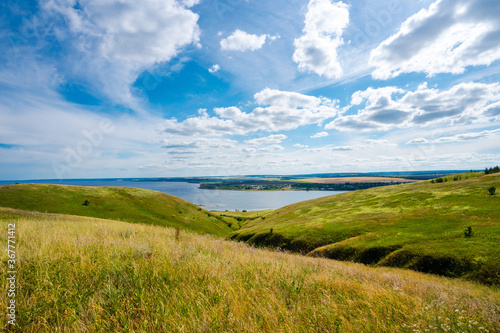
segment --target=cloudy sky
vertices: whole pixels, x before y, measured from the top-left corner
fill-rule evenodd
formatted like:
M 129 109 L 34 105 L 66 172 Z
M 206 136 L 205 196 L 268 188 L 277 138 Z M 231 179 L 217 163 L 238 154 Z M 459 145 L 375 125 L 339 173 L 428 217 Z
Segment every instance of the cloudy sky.
M 326 0 L 78 0 L 5 0 L 0 3 L 0 179 L 192 176 L 465 169 L 480 169 L 500 163 L 500 2 L 496 0 L 379 0 L 337 1 Z

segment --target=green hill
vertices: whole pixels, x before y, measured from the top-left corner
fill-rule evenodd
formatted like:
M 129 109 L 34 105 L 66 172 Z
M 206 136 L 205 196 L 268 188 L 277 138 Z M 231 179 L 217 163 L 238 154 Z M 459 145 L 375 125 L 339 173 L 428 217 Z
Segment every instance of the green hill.
M 476 173 L 449 176 L 441 183 L 429 181 L 364 190 L 326 197 L 290 205 L 269 213 L 264 217 L 251 220 L 229 237 L 261 246 L 269 246 L 316 256 L 363 263 L 368 265 L 401 267 L 429 273 L 455 277 L 464 277 L 490 284 L 500 284 L 500 194 L 490 195 L 487 188 L 494 186 L 500 190 L 500 174 L 485 175 Z M 466 237 L 463 230 L 470 226 L 473 233 L 472 237 Z
M 124 221 L 128 222 L 150 224 L 173 227 L 177 227 L 199 233 L 206 233 L 221 236 L 227 236 L 232 230 L 223 219 L 193 204 L 173 196 L 159 192 L 134 188 L 118 187 L 89 187 L 58 185 L 28 184 L 0 185 L 0 207 L 6 207 L 23 210 L 94 217 Z
M 10 234 L 16 258 L 16 297 L 7 296 L 12 285 L 7 269 L 0 270 L 1 288 L 0 306 L 5 312 L 0 317 L 0 327 L 7 332 L 173 332 L 242 332 L 282 333 L 309 332 L 425 332 L 497 332 L 500 327 L 500 294 L 498 289 L 454 279 L 450 279 L 390 268 L 372 268 L 361 265 L 253 248 L 244 243 L 230 242 L 208 235 L 199 235 L 170 228 L 75 216 L 37 213 L 0 208 L 0 228 L 7 236 L 8 224 L 16 223 Z M 7 325 L 7 309 L 14 298 L 16 307 L 16 326 Z M 8 267 L 7 237 L 0 239 L 2 267 Z M 105 189 L 112 194 L 116 189 Z

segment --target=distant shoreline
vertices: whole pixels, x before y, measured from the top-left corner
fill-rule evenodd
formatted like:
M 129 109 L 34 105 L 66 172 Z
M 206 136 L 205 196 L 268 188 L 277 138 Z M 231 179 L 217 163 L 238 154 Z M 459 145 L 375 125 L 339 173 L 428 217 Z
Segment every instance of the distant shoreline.
M 415 180 L 400 178 L 372 177 L 346 177 L 342 178 L 315 178 L 291 180 L 251 180 L 229 181 L 205 183 L 200 183 L 199 189 L 216 190 L 258 191 L 351 191 L 376 187 L 409 183 L 416 182 L 420 180 Z

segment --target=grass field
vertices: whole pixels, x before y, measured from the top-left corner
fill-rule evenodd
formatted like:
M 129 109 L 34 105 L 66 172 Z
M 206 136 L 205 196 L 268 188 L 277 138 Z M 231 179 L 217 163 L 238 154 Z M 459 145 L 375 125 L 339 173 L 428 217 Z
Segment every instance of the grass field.
M 140 223 L 182 228 L 195 232 L 223 236 L 228 235 L 233 229 L 221 218 L 197 206 L 179 198 L 160 192 L 133 188 L 119 187 L 89 187 L 58 185 L 28 184 L 0 185 L 0 207 L 7 207 L 17 209 L 41 212 L 77 215 L 118 220 L 135 223 Z M 89 205 L 84 205 L 86 200 Z
M 247 244 L 227 241 L 208 235 L 201 235 L 158 226 L 135 224 L 93 218 L 25 212 L 0 207 L 0 230 L 7 234 L 7 223 L 15 223 L 17 247 L 17 325 L 11 332 L 275 332 L 496 332 L 500 330 L 500 293 L 498 289 L 454 279 L 450 279 L 390 268 L 372 268 L 361 265 L 253 248 Z M 7 309 L 7 285 L 2 283 L 0 308 Z M 8 252 L 1 250 L 1 260 L 6 265 Z M 6 248 L 6 237 L 0 237 L 1 247 Z M 1 328 L 7 323 L 4 314 L 0 318 Z M 1 269 L 0 278 L 5 282 L 6 270 Z
M 447 177 L 441 184 L 429 181 L 356 191 L 294 204 L 269 213 L 261 218 L 247 221 L 242 228 L 231 235 L 232 239 L 244 241 L 261 246 L 276 247 L 310 255 L 363 263 L 368 265 L 401 267 L 434 274 L 472 279 L 487 284 L 500 284 L 500 194 L 490 195 L 487 188 L 494 186 L 500 190 L 500 174 L 486 175 L 482 173 L 466 173 Z M 464 228 L 472 226 L 473 237 L 465 237 Z
M 419 181 L 417 180 L 401 178 L 381 177 L 336 177 L 334 178 L 311 178 L 299 179 L 298 181 L 313 183 L 324 184 L 343 184 L 348 182 L 351 183 L 378 183 L 376 182 L 385 183 L 389 183 L 393 182 L 398 183 L 410 183 Z

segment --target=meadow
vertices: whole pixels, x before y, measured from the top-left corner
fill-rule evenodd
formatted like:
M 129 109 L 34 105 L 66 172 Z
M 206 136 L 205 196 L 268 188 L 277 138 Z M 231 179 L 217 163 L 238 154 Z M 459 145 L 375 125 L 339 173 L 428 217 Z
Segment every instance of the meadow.
M 442 182 L 430 181 L 381 187 L 335 195 L 293 204 L 267 213 L 260 217 L 246 220 L 240 229 L 233 232 L 229 238 L 260 246 L 272 247 L 314 256 L 361 263 L 374 266 L 387 266 L 407 268 L 423 272 L 453 277 L 461 277 L 487 284 L 500 284 L 500 194 L 491 195 L 488 190 L 491 186 L 500 189 L 500 174 L 464 173 L 441 178 Z M 472 233 L 468 238 L 464 232 L 469 226 Z M 247 218 L 242 212 L 240 219 Z
M 18 258 L 17 325 L 10 328 L 10 332 L 498 332 L 500 328 L 500 293 L 498 289 L 457 279 L 451 279 L 386 267 L 373 268 L 362 265 L 256 248 L 244 243 L 225 240 L 211 235 L 202 235 L 162 226 L 129 223 L 88 217 L 30 212 L 0 207 L 0 229 L 7 233 L 7 224 L 15 222 Z M 0 307 L 6 309 L 7 284 L 2 284 Z M 1 251 L 3 265 L 7 262 L 7 251 Z M 2 249 L 7 247 L 6 237 L 0 237 Z M 7 271 L 1 270 L 0 277 L 5 282 Z M 3 328 L 7 321 L 2 314 L 0 324 Z
M 52 213 L 76 215 L 118 220 L 134 223 L 150 224 L 185 229 L 197 233 L 211 234 L 223 237 L 235 230 L 229 226 L 232 222 L 227 222 L 210 212 L 184 200 L 164 193 L 141 189 L 125 187 L 104 187 L 30 184 L 0 185 L 0 207 L 7 207 L 17 209 L 47 213 Z

